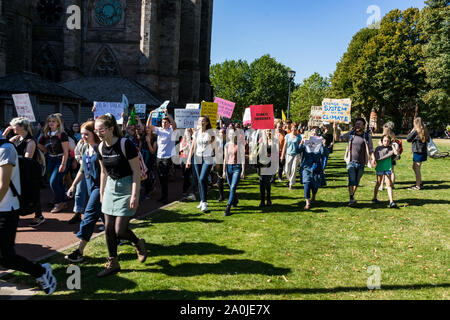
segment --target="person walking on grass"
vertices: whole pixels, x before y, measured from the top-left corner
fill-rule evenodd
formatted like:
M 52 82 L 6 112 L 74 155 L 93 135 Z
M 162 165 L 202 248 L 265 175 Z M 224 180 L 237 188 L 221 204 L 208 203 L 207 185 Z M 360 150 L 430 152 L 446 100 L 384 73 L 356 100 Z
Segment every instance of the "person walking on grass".
M 207 213 L 208 178 L 214 161 L 214 150 L 216 150 L 216 140 L 213 133 L 209 117 L 205 116 L 201 116 L 198 121 L 199 129 L 194 133 L 190 151 L 185 168 L 189 169 L 192 165 L 191 160 L 194 156 L 194 163 L 193 165 L 196 173 L 201 202 L 198 207 L 202 212 Z
M 161 188 L 161 197 L 157 200 L 164 204 L 168 204 L 168 186 L 170 170 L 173 164 L 172 162 L 172 158 L 175 154 L 175 140 L 173 139 L 174 133 L 177 129 L 177 125 L 166 109 L 165 112 L 166 116 L 162 120 L 161 127 L 156 127 L 152 125 L 152 114 L 158 110 L 158 108 L 150 112 L 147 122 L 146 127 L 157 136 L 157 171 L 158 171 Z
M 73 197 L 78 184 L 84 179 L 89 199 L 84 212 L 84 218 L 81 223 L 76 237 L 80 240 L 79 247 L 70 254 L 65 256 L 65 259 L 75 263 L 82 262 L 84 259 L 83 255 L 84 249 L 93 234 L 96 224 L 100 217 L 104 223 L 104 216 L 101 211 L 100 194 L 100 166 L 98 156 L 98 145 L 100 141 L 99 137 L 94 133 L 95 125 L 95 121 L 89 121 L 81 125 L 81 136 L 84 141 L 85 145 L 82 152 L 82 159 L 78 173 L 68 191 L 69 196 Z
M 46 125 L 44 129 L 44 135 L 39 141 L 38 147 L 44 152 L 48 154 L 47 165 L 47 169 L 50 174 L 50 186 L 55 198 L 55 203 L 54 207 L 51 211 L 51 213 L 57 213 L 62 211 L 66 206 L 65 190 L 63 181 L 64 177 L 68 171 L 69 155 L 69 140 L 60 117 L 56 114 L 52 114 L 47 117 Z
M 391 138 L 391 142 L 392 148 L 396 150 L 397 152 L 396 156 L 391 157 L 392 161 L 391 178 L 391 183 L 392 189 L 394 189 L 395 179 L 395 173 L 394 169 L 396 165 L 396 161 L 399 160 L 400 152 L 400 147 L 401 141 L 397 139 L 393 130 L 393 122 L 389 122 L 384 125 L 383 126 L 383 136 L 387 135 Z M 383 176 L 382 182 L 379 188 L 380 191 L 382 191 L 385 185 L 387 190 L 387 183 L 385 178 Z M 383 146 L 382 140 L 381 141 L 380 139 L 379 146 Z
M 299 151 L 302 158 L 299 170 L 300 180 L 304 185 L 305 205 L 304 210 L 309 210 L 316 199 L 317 192 L 320 187 L 326 186 L 325 176 L 323 170 L 323 158 L 328 156 L 328 150 L 325 146 L 325 140 L 317 136 L 317 129 L 313 129 L 309 140 L 301 140 Z
M 353 129 L 349 132 L 341 136 L 338 134 L 339 140 L 348 142 L 347 148 L 345 154 L 345 160 L 347 164 L 348 180 L 349 180 L 348 187 L 350 199 L 349 206 L 354 206 L 357 202 L 354 197 L 364 172 L 364 167 L 367 166 L 372 167 L 374 160 L 373 144 L 371 135 L 365 130 L 366 126 L 366 121 L 362 118 L 356 118 Z M 334 130 L 336 130 L 336 123 L 334 123 Z
M 20 205 L 18 197 L 13 194 L 11 186 L 13 185 L 19 195 L 21 191 L 19 161 L 18 154 L 13 145 L 4 139 L 0 139 L 0 144 L 0 264 L 3 268 L 16 270 L 33 276 L 46 294 L 52 294 L 56 289 L 57 280 L 52 273 L 51 265 L 47 263 L 41 265 L 16 254 L 15 249 L 15 240 L 19 219 Z
M 138 151 L 132 142 L 122 136 L 114 116 L 110 114 L 106 114 L 99 117 L 95 122 L 95 131 L 101 141 L 98 148 L 98 155 L 101 170 L 100 177 L 100 194 L 101 210 L 105 215 L 105 231 L 106 239 L 109 255 L 106 269 L 100 272 L 97 276 L 103 277 L 120 271 L 120 267 L 117 254 L 118 239 L 127 240 L 134 245 L 139 261 L 143 263 L 146 259 L 147 255 L 144 239 L 138 239 L 134 233 L 129 229 L 129 223 L 131 219 L 135 214 L 139 203 L 140 181 L 140 165 L 138 155 Z
M 299 149 L 302 138 L 301 136 L 297 134 L 297 128 L 296 124 L 291 124 L 291 132 L 285 136 L 285 143 L 281 155 L 281 162 L 285 161 L 285 173 L 288 180 L 288 186 L 291 191 L 296 183 L 297 167 L 300 160 L 300 154 Z
M 415 191 L 423 189 L 423 182 L 421 172 L 422 163 L 427 161 L 427 144 L 430 140 L 430 136 L 428 131 L 421 118 L 418 117 L 414 119 L 414 127 L 407 137 L 408 142 L 412 143 L 413 160 L 413 164 L 412 168 L 415 174 L 416 180 L 416 184 L 408 189 L 412 190 L 416 190 Z
M 278 182 L 282 183 L 283 179 L 283 174 L 285 166 L 285 159 L 281 157 L 284 149 L 286 133 L 284 130 L 284 125 L 282 121 L 278 121 L 276 125 L 276 129 L 275 134 L 278 137 L 279 141 L 279 148 L 280 152 L 279 156 L 280 158 L 279 163 L 278 178 Z
M 45 161 L 46 160 L 40 159 L 39 152 L 36 141 L 33 136 L 32 128 L 29 120 L 23 117 L 18 117 L 12 119 L 10 123 L 10 127 L 6 128 L 3 134 L 5 138 L 9 133 L 9 132 L 13 131 L 15 135 L 9 141 L 14 144 L 19 157 L 29 158 L 39 162 Z M 46 221 L 42 213 L 42 210 L 40 206 L 40 202 L 37 203 L 38 206 L 35 213 L 35 217 L 30 224 L 31 227 L 36 227 L 40 225 Z M 40 198 L 40 188 L 39 190 L 35 190 L 37 198 Z
M 228 142 L 225 146 L 222 178 L 227 180 L 230 190 L 229 198 L 228 201 L 224 216 L 231 216 L 231 206 L 236 207 L 238 204 L 237 187 L 241 179 L 245 179 L 245 147 L 244 143 L 238 143 L 244 141 L 244 133 L 242 129 L 235 130 L 230 128 L 227 133 L 228 135 Z
M 375 167 L 377 178 L 377 182 L 374 189 L 374 196 L 371 203 L 378 204 L 380 203 L 377 199 L 379 188 L 383 181 L 384 178 L 387 186 L 387 190 L 390 202 L 389 208 L 397 208 L 397 206 L 393 199 L 393 192 L 391 176 L 392 172 L 392 157 L 398 154 L 397 149 L 392 146 L 392 138 L 388 135 L 384 135 L 381 139 L 382 145 L 377 147 L 374 152 L 375 156 L 375 161 L 376 167 Z
M 259 177 L 260 185 L 260 198 L 261 200 L 259 206 L 261 208 L 265 206 L 272 207 L 271 194 L 271 187 L 272 179 L 277 171 L 278 167 L 279 159 L 278 161 L 279 152 L 277 148 L 273 148 L 272 142 L 271 130 L 269 129 L 265 130 L 259 129 L 257 131 L 257 138 L 258 138 L 256 147 L 257 149 L 257 172 Z M 278 145 L 276 143 L 275 147 Z

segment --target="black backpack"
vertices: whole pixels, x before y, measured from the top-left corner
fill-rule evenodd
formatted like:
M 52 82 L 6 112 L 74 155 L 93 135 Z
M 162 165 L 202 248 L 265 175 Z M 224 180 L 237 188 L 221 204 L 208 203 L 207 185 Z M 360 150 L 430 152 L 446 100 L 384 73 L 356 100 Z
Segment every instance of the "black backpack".
M 20 215 L 25 216 L 36 212 L 40 205 L 40 198 L 41 166 L 36 160 L 19 156 L 18 158 L 20 174 L 21 192 L 20 195 L 11 180 L 10 183 L 10 187 L 13 195 L 19 198 L 20 206 Z M 6 140 L 0 140 L 0 147 L 5 143 L 12 143 Z

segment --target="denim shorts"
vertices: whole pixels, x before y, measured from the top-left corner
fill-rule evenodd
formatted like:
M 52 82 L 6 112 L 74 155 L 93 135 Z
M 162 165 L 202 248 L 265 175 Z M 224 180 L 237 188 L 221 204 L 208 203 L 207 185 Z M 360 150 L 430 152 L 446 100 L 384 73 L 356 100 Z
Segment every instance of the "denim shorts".
M 386 170 L 388 171 L 376 171 L 376 175 L 378 176 L 387 175 L 391 175 L 392 173 L 392 171 L 390 170 Z
M 354 162 L 350 162 L 347 166 L 347 168 L 349 180 L 348 186 L 359 186 L 359 183 L 364 171 L 364 165 Z

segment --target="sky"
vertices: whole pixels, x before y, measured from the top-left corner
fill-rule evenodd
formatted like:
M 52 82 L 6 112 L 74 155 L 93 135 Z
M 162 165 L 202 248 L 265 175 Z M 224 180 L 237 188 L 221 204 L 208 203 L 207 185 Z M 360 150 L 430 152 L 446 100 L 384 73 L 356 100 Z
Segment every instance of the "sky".
M 324 77 L 333 73 L 337 63 L 345 52 L 354 34 L 366 26 L 368 21 L 377 13 L 373 11 L 367 13 L 368 8 L 373 5 L 378 7 L 382 18 L 389 11 L 397 8 L 403 10 L 412 7 L 422 9 L 425 5 L 423 0 L 289 0 L 214 0 L 211 60 L 211 64 L 221 63 L 227 60 L 245 60 L 249 63 L 265 54 L 269 54 L 279 62 L 296 71 L 295 83 L 299 83 L 316 71 Z

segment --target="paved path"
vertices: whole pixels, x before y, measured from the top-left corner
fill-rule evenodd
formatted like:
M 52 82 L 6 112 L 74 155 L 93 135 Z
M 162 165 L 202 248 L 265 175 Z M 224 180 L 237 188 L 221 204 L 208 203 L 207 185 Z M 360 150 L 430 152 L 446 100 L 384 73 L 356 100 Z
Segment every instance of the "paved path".
M 38 227 L 34 228 L 28 226 L 35 215 L 21 217 L 17 232 L 15 249 L 18 254 L 35 261 L 42 260 L 79 242 L 75 235 L 78 230 L 79 224 L 70 225 L 66 222 L 72 218 L 73 200 L 69 201 L 67 209 L 60 213 L 56 214 L 50 213 L 51 207 L 49 204 L 54 198 L 50 189 L 41 189 L 41 203 L 44 211 L 43 214 L 46 221 Z M 32 295 L 33 291 L 26 288 L 18 288 L 13 284 L 8 283 L 0 279 L 0 300 L 24 299 Z M 152 194 L 150 199 L 144 200 L 140 205 L 137 212 L 137 216 L 143 215 L 161 207 L 161 203 L 156 201 L 160 196 L 159 185 L 156 186 L 157 191 Z M 182 181 L 180 171 L 176 170 L 176 182 L 169 182 L 169 203 L 180 199 L 182 191 Z M 94 236 L 101 232 L 97 228 L 103 224 L 99 222 L 95 231 Z M 6 273 L 5 269 L 0 268 L 0 277 Z

